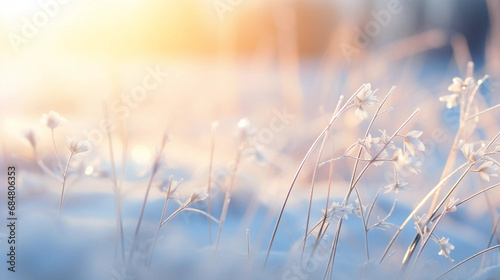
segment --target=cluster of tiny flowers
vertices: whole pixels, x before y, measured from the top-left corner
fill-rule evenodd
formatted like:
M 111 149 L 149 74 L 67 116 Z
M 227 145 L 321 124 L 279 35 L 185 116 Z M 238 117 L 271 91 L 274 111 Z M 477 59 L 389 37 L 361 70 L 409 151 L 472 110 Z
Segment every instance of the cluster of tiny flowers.
M 404 174 L 409 172 L 416 174 L 420 171 L 421 162 L 418 159 L 417 151 L 425 151 L 425 146 L 419 138 L 423 132 L 415 130 L 409 132 L 405 135 L 397 135 L 403 138 L 403 146 L 398 148 L 387 134 L 385 130 L 381 130 L 381 137 L 374 137 L 370 134 L 363 139 L 358 140 L 358 145 L 360 145 L 363 151 L 363 159 L 372 161 L 373 165 L 378 166 L 382 165 L 385 161 L 391 161 L 394 166 L 394 175 L 395 181 L 392 183 L 384 187 L 386 189 L 386 193 L 393 191 L 397 193 L 401 190 L 405 190 L 410 189 L 407 183 L 400 180 L 401 176 L 398 172 Z M 392 158 L 389 158 L 388 150 L 394 150 Z

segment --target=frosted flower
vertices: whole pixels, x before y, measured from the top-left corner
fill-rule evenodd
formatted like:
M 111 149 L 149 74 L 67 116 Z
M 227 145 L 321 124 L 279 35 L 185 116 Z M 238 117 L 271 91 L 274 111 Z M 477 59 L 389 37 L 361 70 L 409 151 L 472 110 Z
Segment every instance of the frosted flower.
M 414 221 L 415 228 L 417 230 L 418 234 L 422 236 L 429 232 L 429 227 L 433 224 L 430 222 L 428 222 L 427 214 L 423 214 L 422 216 L 414 216 L 415 223 Z
M 65 118 L 60 116 L 59 113 L 52 111 L 51 111 L 47 114 L 43 114 L 41 120 L 42 124 L 46 125 L 48 128 L 53 129 L 57 127 L 66 123 L 68 121 Z
M 383 193 L 388 193 L 392 191 L 397 194 L 399 191 L 410 190 L 412 189 L 409 187 L 407 182 L 400 182 L 399 180 L 394 183 L 386 186 L 384 188 L 387 190 Z
M 456 93 L 458 93 L 470 86 L 474 83 L 474 79 L 470 77 L 466 78 L 464 82 L 460 77 L 457 77 L 453 78 L 453 83 L 448 87 L 448 91 Z
M 372 95 L 376 92 L 371 90 L 371 84 L 369 83 L 362 88 L 353 100 L 356 107 L 355 114 L 358 118 L 362 120 L 367 118 L 367 113 L 365 109 L 365 106 L 370 106 L 378 102 L 378 101 L 374 95 Z
M 458 105 L 459 101 L 458 103 L 459 94 L 458 93 L 454 93 L 450 95 L 446 95 L 439 98 L 439 101 L 444 102 L 446 102 L 446 106 L 449 110 L 450 109 Z
M 408 153 L 403 152 L 401 149 L 397 149 L 394 153 L 392 159 L 396 167 L 399 171 L 408 171 L 417 175 L 420 171 L 419 166 L 420 168 L 421 164 L 415 157 L 411 157 Z
M 488 181 L 490 176 L 494 177 L 498 176 L 497 169 L 498 171 L 498 168 L 494 163 L 490 161 L 487 161 L 481 164 L 481 166 L 474 172 L 478 172 L 480 176 L 483 180 Z
M 464 155 L 470 164 L 473 164 L 479 160 L 484 156 L 484 152 L 485 148 L 484 146 L 479 149 L 476 151 L 474 151 L 474 145 L 471 143 L 467 143 L 463 145 L 461 149 Z
M 425 145 L 421 142 L 419 138 L 422 134 L 422 131 L 417 131 L 415 130 L 408 133 L 404 136 L 404 144 L 405 148 L 409 151 L 412 156 L 415 156 L 415 149 L 421 151 L 425 151 Z
M 208 195 L 206 191 L 202 190 L 203 191 L 196 191 L 191 194 L 189 201 L 189 203 L 193 203 L 204 200 L 205 199 L 209 196 Z
M 370 134 L 364 139 L 359 141 L 362 146 L 364 151 L 365 151 L 365 159 L 370 160 L 374 159 L 374 158 L 379 152 L 380 148 L 384 146 L 384 145 L 379 137 L 373 138 Z M 377 158 L 378 159 L 386 159 L 388 158 L 388 154 L 386 150 L 385 149 L 380 152 L 380 153 Z M 373 163 L 374 165 L 379 166 L 383 164 L 383 161 L 376 161 L 376 159 Z
M 32 147 L 36 147 L 37 142 L 37 138 L 38 138 L 34 130 L 30 128 L 31 129 L 28 129 L 24 130 L 22 134 L 25 139 L 30 143 Z
M 454 77 L 456 78 L 453 78 L 453 83 L 448 87 L 448 91 L 452 92 L 452 94 L 443 96 L 439 98 L 440 101 L 445 102 L 446 102 L 448 110 L 449 109 L 456 106 L 459 104 L 459 97 L 460 97 L 459 93 L 466 89 L 474 84 L 474 80 L 470 77 L 465 79 L 465 81 L 458 77 Z
M 71 153 L 75 155 L 78 154 L 87 152 L 91 150 L 92 146 L 92 145 L 90 141 L 86 139 L 78 141 L 76 138 L 68 137 L 66 137 L 66 142 L 67 146 Z
M 386 130 L 380 130 L 379 128 L 379 130 L 381 133 L 380 141 L 385 144 L 386 144 L 386 148 L 391 149 L 395 149 L 396 147 L 393 141 L 389 141 L 390 139 L 391 138 L 387 135 Z
M 354 209 L 352 205 L 349 205 L 343 206 L 336 202 L 333 202 L 327 212 L 327 218 L 331 219 L 332 218 L 341 219 L 339 218 L 348 219 L 348 214 L 352 214 L 354 213 Z
M 452 263 L 453 261 L 453 259 L 451 259 L 450 254 L 451 250 L 452 250 L 456 247 L 450 243 L 449 242 L 449 238 L 446 238 L 442 237 L 442 238 L 438 240 L 436 237 L 434 240 L 438 245 L 440 249 L 441 250 L 437 253 L 440 255 L 442 255 L 449 259 Z

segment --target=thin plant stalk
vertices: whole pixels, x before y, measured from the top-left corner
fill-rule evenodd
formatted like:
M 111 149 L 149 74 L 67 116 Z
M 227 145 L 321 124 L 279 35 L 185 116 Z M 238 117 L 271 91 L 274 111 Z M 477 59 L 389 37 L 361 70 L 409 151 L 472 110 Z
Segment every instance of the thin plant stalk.
M 247 258 L 249 261 L 250 257 L 250 239 L 249 234 L 250 236 L 250 230 L 248 229 L 246 229 L 246 236 L 247 252 Z
M 211 215 L 211 193 L 212 177 L 213 165 L 213 161 L 215 146 L 215 135 L 217 124 L 215 121 L 212 125 L 211 138 L 210 154 L 209 165 L 208 175 L 207 196 L 207 209 L 208 215 Z M 212 227 L 210 218 L 208 218 L 208 227 L 209 233 L 210 243 L 211 245 L 213 241 L 212 232 Z
M 365 86 L 365 84 L 363 84 L 348 100 L 343 106 L 338 113 L 333 116 L 329 124 L 318 136 L 310 147 L 308 151 L 302 160 L 293 178 L 289 188 L 283 204 L 279 213 L 278 219 L 275 225 L 269 245 L 267 250 L 266 257 L 264 263 L 264 268 L 266 267 L 275 237 L 285 209 L 287 203 L 296 181 L 303 167 L 310 156 L 315 147 L 316 147 L 323 136 L 327 131 L 328 127 L 331 126 L 340 115 L 351 103 L 351 102 L 356 96 Z
M 155 236 L 155 238 L 152 246 L 150 255 L 148 259 L 148 267 L 150 266 L 152 258 L 159 234 L 161 228 L 161 224 L 163 221 L 166 211 L 168 205 L 168 201 L 170 198 L 172 183 L 172 181 L 173 177 L 171 176 L 170 175 L 169 180 L 167 192 L 167 196 L 166 196 L 163 208 L 162 213 L 158 226 Z
M 459 127 L 452 145 L 451 149 L 441 176 L 441 179 L 443 179 L 452 167 L 455 161 L 457 153 L 459 149 L 458 144 L 460 139 L 465 132 L 466 127 L 467 129 L 466 123 L 469 118 L 469 114 L 473 99 L 483 81 L 489 77 L 485 76 L 472 88 L 467 101 L 466 98 L 466 91 L 461 93 L 462 98 L 460 106 Z M 431 213 L 435 208 L 441 189 L 440 187 L 435 193 L 433 199 L 429 208 L 428 216 L 430 217 Z M 473 64 L 470 62 L 468 65 L 468 76 L 472 77 Z
M 339 234 L 336 234 L 332 243 L 329 259 L 325 272 L 323 276 L 323 280 L 330 278 L 332 278 L 333 274 L 334 263 L 335 261 L 336 252 L 338 245 L 339 238 Z M 342 225 L 343 219 L 339 219 L 339 221 L 337 227 L 337 232 L 339 232 Z
M 307 216 L 305 234 L 301 254 L 300 260 L 302 261 L 302 259 L 305 249 L 309 229 L 309 225 L 311 209 L 312 202 L 316 175 L 324 148 L 330 130 L 329 126 L 323 138 L 322 144 L 321 144 L 317 159 L 313 173 L 310 191 L 310 195 L 308 208 L 308 212 Z M 327 219 L 327 212 L 329 205 L 329 199 L 332 179 L 333 173 L 333 160 L 330 164 L 329 181 L 326 202 L 324 217 L 320 227 L 319 233 L 312 250 L 311 257 L 314 255 L 316 248 L 319 243 L 320 238 L 322 235 L 322 231 Z M 342 104 L 343 98 L 340 98 L 335 109 L 334 114 L 337 114 Z
M 398 229 L 391 239 L 389 243 L 383 253 L 378 263 L 382 263 L 393 244 L 400 233 L 408 223 L 424 205 L 432 196 L 438 188 L 439 188 L 447 182 L 457 173 L 464 168 L 470 164 L 465 163 L 458 167 L 446 177 L 444 178 L 429 192 L 427 194 L 412 211 Z
M 160 166 L 160 162 L 162 155 L 167 139 L 167 135 L 166 132 L 163 136 L 161 145 L 154 162 L 152 167 L 152 171 L 149 179 L 146 191 L 141 210 L 137 225 L 135 230 L 134 237 L 132 243 L 128 260 L 128 265 L 130 265 L 134 255 L 137 244 L 138 236 L 140 228 L 144 215 L 145 209 L 152 183 L 157 172 Z
M 61 195 L 59 204 L 58 219 L 58 227 L 60 226 L 60 222 L 61 214 L 62 209 L 64 200 L 65 190 L 67 175 L 67 174 L 69 167 L 70 162 L 74 154 L 74 152 L 72 152 L 69 157 L 64 171 L 62 173 L 63 180 L 62 185 Z
M 434 209 L 434 210 L 429 217 L 429 221 L 432 219 L 457 187 L 458 185 L 465 176 L 476 163 L 472 164 L 464 163 L 464 165 L 469 165 L 466 170 L 441 201 Z M 407 264 L 412 254 L 416 247 L 416 245 L 420 240 L 418 233 L 412 243 L 408 248 L 403 259 L 402 264 L 402 268 L 406 267 Z M 484 151 L 486 152 L 497 140 L 500 136 L 500 131 L 493 138 L 485 147 Z M 434 190 L 438 190 L 442 188 L 443 184 L 438 184 Z
M 61 172 L 61 176 L 65 177 L 64 176 L 64 172 L 63 170 L 61 161 L 60 156 L 58 151 L 57 146 L 55 142 L 54 130 L 52 127 L 51 131 L 52 139 L 56 156 L 56 158 L 60 172 Z
M 328 227 L 327 222 L 327 211 L 329 207 L 332 183 L 333 179 L 334 161 L 330 161 L 329 176 L 328 182 L 328 186 L 326 200 L 325 211 L 321 222 L 320 227 L 317 238 L 316 238 L 309 261 L 311 260 L 315 253 L 323 236 L 324 233 Z M 332 151 L 332 159 L 334 156 L 335 148 L 333 148 Z
M 490 247 L 492 243 L 494 236 L 498 233 L 497 230 L 500 220 L 500 216 L 499 216 L 494 224 L 492 231 L 490 235 L 490 240 L 489 238 L 488 246 L 486 247 Z M 481 261 L 480 270 L 482 270 L 485 264 L 486 260 L 486 254 L 485 253 Z
M 433 279 L 435 280 L 441 278 L 441 277 L 455 269 L 465 263 L 480 255 L 492 250 L 499 248 L 500 248 L 500 244 L 488 248 L 477 253 L 469 257 L 458 263 L 435 278 Z
M 306 223 L 304 236 L 300 259 L 302 261 L 303 256 L 305 249 L 309 228 L 310 217 L 313 197 L 316 178 L 316 176 L 319 164 L 320 164 L 321 158 L 328 135 L 330 130 L 330 126 L 329 126 L 325 134 L 324 134 L 317 158 L 314 168 L 311 181 L 310 193 L 309 197 L 308 208 Z M 328 207 L 324 210 L 327 211 Z
M 439 216 L 432 227 L 426 235 L 427 235 L 423 240 L 421 244 L 420 248 L 415 257 L 415 259 L 409 272 L 407 276 L 407 279 L 411 279 L 409 278 L 411 277 L 423 250 L 426 245 L 431 237 L 437 226 L 443 218 L 447 212 L 445 209 Z
M 228 209 L 229 204 L 231 199 L 232 190 L 235 180 L 240 161 L 242 152 L 245 145 L 245 144 L 244 140 L 243 143 L 240 143 L 236 157 L 228 188 L 226 192 L 223 207 L 221 214 L 218 232 L 215 246 L 214 259 L 215 260 L 216 260 L 218 248 L 222 231 L 226 217 Z
M 107 134 L 108 141 L 108 145 L 112 170 L 112 176 L 113 188 L 115 200 L 115 209 L 117 218 L 116 221 L 116 230 L 120 240 L 120 252 L 122 263 L 125 263 L 124 240 L 121 206 L 121 196 L 117 177 L 115 161 L 113 146 L 113 140 L 112 142 L 111 132 L 108 125 L 106 130 Z M 104 117 L 109 120 L 108 110 L 107 109 L 107 105 L 103 103 Z

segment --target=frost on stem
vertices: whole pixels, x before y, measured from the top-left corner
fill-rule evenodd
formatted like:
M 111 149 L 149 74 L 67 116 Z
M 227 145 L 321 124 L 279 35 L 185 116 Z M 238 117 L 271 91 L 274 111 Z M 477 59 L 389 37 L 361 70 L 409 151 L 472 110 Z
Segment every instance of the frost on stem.
M 365 109 L 366 106 L 370 106 L 378 102 L 378 101 L 374 95 L 375 91 L 377 90 L 373 91 L 371 89 L 371 85 L 372 84 L 368 83 L 360 91 L 356 96 L 353 101 L 355 106 L 356 106 L 355 114 L 358 118 L 362 120 L 366 119 L 368 115 Z
M 395 181 L 397 182 L 388 185 L 383 188 L 387 190 L 383 193 L 387 193 L 386 194 L 390 192 L 399 193 L 399 191 L 410 190 L 412 189 L 409 187 L 407 182 L 402 182 L 398 180 Z
M 56 128 L 61 125 L 65 124 L 67 121 L 67 119 L 63 117 L 60 116 L 59 113 L 52 111 L 51 111 L 47 114 L 43 114 L 41 120 L 42 124 L 46 125 L 48 128 L 52 129 Z

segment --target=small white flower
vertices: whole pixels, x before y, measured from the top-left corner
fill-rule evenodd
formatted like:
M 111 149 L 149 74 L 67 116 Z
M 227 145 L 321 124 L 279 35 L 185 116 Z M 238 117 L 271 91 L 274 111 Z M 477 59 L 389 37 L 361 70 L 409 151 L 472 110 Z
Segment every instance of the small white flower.
M 451 259 L 450 254 L 451 250 L 455 249 L 454 244 L 453 246 L 450 242 L 449 244 L 449 238 L 445 238 L 443 237 L 440 239 L 434 238 L 434 240 L 438 245 L 440 249 L 441 250 L 437 253 L 440 255 L 442 255 L 449 259 L 452 263 L 453 261 L 453 259 Z
M 33 129 L 29 128 L 29 129 L 24 130 L 22 134 L 23 134 L 24 138 L 30 143 L 33 148 L 37 147 L 36 146 L 38 137 Z
M 400 192 L 398 191 L 411 190 L 410 186 L 409 188 L 407 182 L 399 182 L 399 179 L 398 181 L 392 184 L 386 186 L 383 188 L 388 189 L 383 193 L 388 193 L 392 191 L 394 191 L 396 194 Z
M 386 130 L 380 130 L 380 129 L 378 130 L 382 133 L 381 134 L 380 140 L 385 144 L 387 144 L 386 147 L 388 149 L 395 149 L 396 147 L 393 141 L 389 141 L 390 139 L 391 138 L 387 135 Z
M 372 95 L 376 92 L 371 90 L 371 84 L 369 83 L 362 88 L 353 100 L 356 107 L 355 114 L 359 119 L 363 120 L 367 118 L 367 113 L 365 109 L 365 106 L 369 106 L 374 104 L 378 102 L 378 101 L 374 95 Z
M 421 166 L 421 162 L 416 159 L 418 158 L 413 157 L 408 153 L 403 152 L 402 150 L 398 148 L 394 153 L 392 159 L 396 167 L 399 171 L 408 171 L 417 175 L 420 171 L 419 167 Z
M 468 160 L 469 164 L 473 164 L 479 160 L 484 156 L 485 147 L 484 146 L 479 149 L 476 151 L 474 151 L 474 145 L 471 143 L 467 143 L 463 145 L 461 149 L 463 153 L 467 160 Z
M 191 194 L 189 201 L 191 201 L 188 203 L 194 203 L 200 201 L 201 201 L 207 198 L 208 196 L 207 192 L 204 190 L 199 190 L 201 191 L 196 191 Z
M 466 89 L 474 84 L 474 82 L 473 78 L 466 78 L 464 82 L 460 77 L 456 77 L 454 78 L 453 79 L 453 83 L 448 87 L 448 91 L 452 92 L 452 94 L 443 96 L 438 99 L 441 101 L 446 102 L 448 110 L 449 109 L 456 106 L 459 104 L 459 97 L 460 97 L 459 93 Z
M 454 78 L 453 79 L 453 83 L 448 87 L 448 91 L 456 93 L 458 93 L 470 86 L 473 85 L 474 81 L 474 79 L 470 77 L 466 78 L 464 82 L 460 77 L 456 77 Z
M 489 181 L 489 176 L 496 177 L 498 176 L 497 169 L 498 171 L 498 166 L 496 166 L 493 162 L 489 161 L 487 161 L 481 164 L 481 166 L 474 172 L 478 172 L 481 178 L 486 181 Z
M 459 101 L 458 103 L 459 94 L 458 93 L 454 93 L 450 95 L 446 95 L 439 98 L 439 101 L 444 102 L 446 102 L 446 106 L 449 110 L 450 109 L 458 105 Z
M 417 230 L 418 234 L 422 236 L 422 237 L 427 233 L 429 232 L 429 227 L 433 226 L 432 225 L 432 222 L 428 222 L 427 214 L 423 214 L 422 216 L 414 216 L 415 223 L 414 221 L 415 228 Z
M 75 155 L 78 154 L 87 152 L 91 150 L 92 146 L 92 145 L 90 141 L 86 139 L 78 141 L 76 138 L 68 137 L 66 137 L 66 142 L 67 146 L 71 153 Z
M 404 136 L 404 144 L 405 148 L 409 151 L 412 156 L 415 156 L 415 149 L 421 151 L 425 151 L 425 145 L 418 138 L 422 135 L 422 131 L 417 131 L 415 130 L 408 133 Z
M 359 141 L 359 142 L 363 148 L 366 161 L 367 160 L 372 160 L 379 152 L 380 148 L 381 148 L 385 145 L 381 142 L 381 138 L 375 137 L 377 138 L 371 138 L 373 137 L 369 134 L 365 139 Z M 384 147 L 384 149 L 380 153 L 377 158 L 378 159 L 386 159 L 388 158 L 388 154 Z M 376 160 L 372 163 L 376 166 L 379 166 L 383 164 L 383 161 L 378 161 Z
M 344 219 L 348 219 L 348 215 L 354 213 L 354 208 L 353 206 L 349 204 L 350 205 L 343 206 L 336 202 L 333 202 L 327 212 L 327 216 L 328 220 L 332 219 L 333 218 L 338 219 L 342 218 Z
M 43 124 L 52 129 L 56 128 L 57 127 L 66 123 L 67 121 L 65 118 L 60 116 L 59 113 L 52 111 L 51 111 L 47 114 L 43 114 L 41 120 L 42 124 Z

